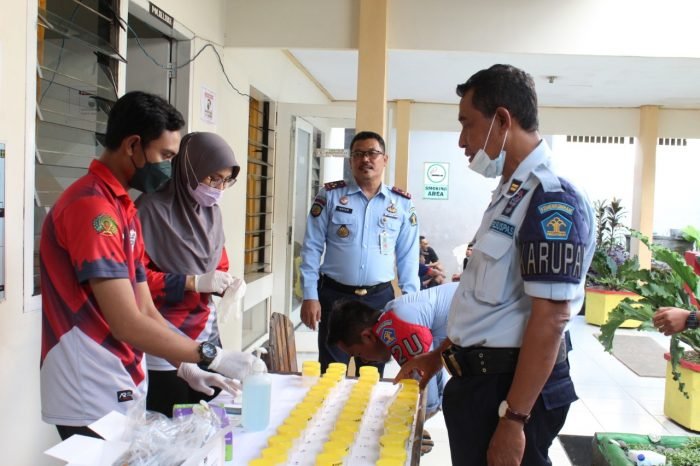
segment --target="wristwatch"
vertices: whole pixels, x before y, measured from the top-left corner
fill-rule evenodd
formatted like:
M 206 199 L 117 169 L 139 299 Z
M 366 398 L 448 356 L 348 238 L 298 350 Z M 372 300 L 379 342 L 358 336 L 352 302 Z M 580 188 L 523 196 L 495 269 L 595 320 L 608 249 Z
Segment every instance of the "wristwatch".
M 503 400 L 500 404 L 498 410 L 498 414 L 500 418 L 508 419 L 522 423 L 523 425 L 527 423 L 532 415 L 519 413 L 510 409 L 509 405 L 507 400 Z
M 697 311 L 691 311 L 687 318 L 686 323 L 686 328 L 689 329 L 697 329 L 699 325 L 697 315 Z
M 202 342 L 199 346 L 198 350 L 201 359 L 201 363 L 208 365 L 214 360 L 218 352 L 217 347 L 213 344 L 209 342 Z

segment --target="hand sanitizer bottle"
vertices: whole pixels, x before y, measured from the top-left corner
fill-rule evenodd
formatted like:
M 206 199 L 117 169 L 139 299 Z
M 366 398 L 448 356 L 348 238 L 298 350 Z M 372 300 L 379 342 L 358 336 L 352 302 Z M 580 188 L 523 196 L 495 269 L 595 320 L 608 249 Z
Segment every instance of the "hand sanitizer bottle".
M 264 362 L 260 359 L 259 354 L 266 352 L 263 348 L 257 348 L 253 352 L 257 357 L 253 364 L 252 372 L 243 380 L 242 401 L 242 425 L 248 431 L 259 431 L 263 430 L 268 426 L 270 417 L 271 389 L 271 378 L 267 373 L 267 369 Z

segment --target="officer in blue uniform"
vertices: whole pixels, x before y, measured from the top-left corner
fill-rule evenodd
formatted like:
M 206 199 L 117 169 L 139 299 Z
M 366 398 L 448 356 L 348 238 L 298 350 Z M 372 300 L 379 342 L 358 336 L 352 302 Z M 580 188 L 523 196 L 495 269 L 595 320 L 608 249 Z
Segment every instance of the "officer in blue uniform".
M 585 277 L 591 261 L 595 244 L 594 212 L 586 196 L 568 181 L 557 176 L 551 165 L 550 149 L 538 133 L 537 99 L 531 75 L 509 65 L 495 65 L 477 73 L 456 89 L 460 97 L 459 118 L 462 128 L 459 142 L 469 160 L 470 168 L 487 177 L 500 177 L 500 182 L 493 195 L 476 235 L 472 254 L 453 300 L 448 321 L 448 337 L 439 349 L 410 361 L 402 368 L 396 379 L 407 376 L 415 367 L 424 372 L 424 382 L 444 364 L 452 376 L 444 391 L 443 408 L 454 465 L 550 465 L 548 449 L 564 423 L 571 403 L 576 400 L 563 334 L 569 316 L 577 313 L 583 301 Z
M 304 299 L 301 311 L 302 321 L 314 331 L 318 322 L 319 359 L 323 372 L 331 361 L 348 362 L 349 357 L 339 349 L 326 345 L 328 315 L 337 299 L 348 298 L 360 300 L 375 308 L 381 308 L 395 296 L 390 282 L 394 277 L 395 266 L 398 271 L 398 284 L 404 294 L 419 290 L 418 259 L 419 253 L 417 215 L 409 194 L 395 187 L 391 188 L 382 182 L 387 160 L 384 140 L 379 134 L 365 131 L 356 134 L 351 143 L 351 164 L 353 179 L 348 182 L 340 181 L 325 184 L 314 200 L 308 218 L 302 250 L 301 276 Z

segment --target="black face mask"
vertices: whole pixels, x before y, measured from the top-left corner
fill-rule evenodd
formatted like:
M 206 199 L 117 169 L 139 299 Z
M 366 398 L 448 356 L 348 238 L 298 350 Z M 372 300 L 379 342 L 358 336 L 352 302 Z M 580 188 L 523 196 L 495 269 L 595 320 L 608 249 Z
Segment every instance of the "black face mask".
M 133 176 L 128 183 L 131 188 L 136 189 L 145 193 L 151 193 L 156 191 L 168 181 L 171 179 L 172 165 L 170 161 L 164 161 L 156 163 L 152 163 L 148 161 L 145 151 L 142 146 L 145 162 L 144 167 L 136 167 L 132 157 L 131 161 L 136 170 Z

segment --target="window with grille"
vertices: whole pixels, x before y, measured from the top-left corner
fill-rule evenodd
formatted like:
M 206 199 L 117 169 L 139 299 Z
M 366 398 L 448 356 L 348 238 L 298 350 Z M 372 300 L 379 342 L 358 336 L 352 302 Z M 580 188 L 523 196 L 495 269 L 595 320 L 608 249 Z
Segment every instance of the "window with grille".
M 271 127 L 270 103 L 250 97 L 249 106 L 249 128 L 247 174 L 246 201 L 245 256 L 245 262 L 244 269 L 247 281 L 251 279 L 252 275 L 271 272 L 272 242 L 272 215 L 274 191 L 273 173 L 274 155 L 274 139 Z
M 117 63 L 126 61 L 118 52 L 119 26 L 116 13 L 119 9 L 119 0 L 40 0 L 38 6 L 36 117 L 35 154 L 34 225 L 34 294 L 40 294 L 38 250 L 42 223 L 52 205 L 66 188 L 78 178 L 85 174 L 91 161 L 102 153 L 108 113 L 117 98 Z

